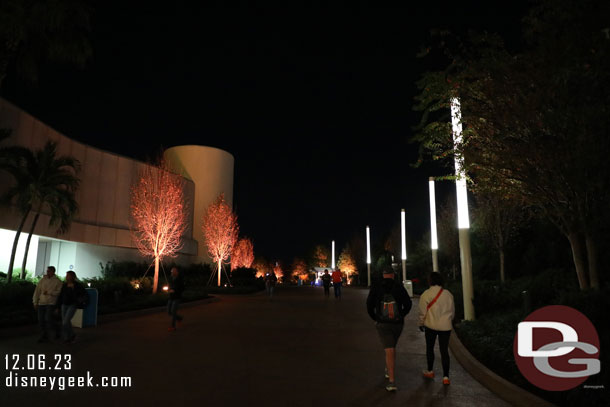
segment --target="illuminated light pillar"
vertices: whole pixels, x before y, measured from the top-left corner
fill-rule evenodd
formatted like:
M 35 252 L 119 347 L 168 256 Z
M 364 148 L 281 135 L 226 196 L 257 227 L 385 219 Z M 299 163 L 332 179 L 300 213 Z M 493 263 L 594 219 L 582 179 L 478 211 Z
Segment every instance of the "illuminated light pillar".
M 367 270 L 367 277 L 368 285 L 370 288 L 371 284 L 371 265 L 370 244 L 370 230 L 369 226 L 366 226 L 366 246 L 367 252 L 366 256 Z
M 430 212 L 431 232 L 431 244 L 432 256 L 433 272 L 439 272 L 438 261 L 438 242 L 437 233 L 436 216 L 435 193 L 435 185 L 434 178 L 430 176 L 429 181 Z
M 401 209 L 401 250 L 402 268 L 402 272 L 403 282 L 407 282 L 406 273 L 406 262 L 407 258 L 406 245 L 406 238 L 405 215 L 405 209 Z
M 407 280 L 406 275 L 406 262 L 407 258 L 406 245 L 406 237 L 405 214 L 405 209 L 401 209 L 401 257 L 402 263 L 403 281 L 403 285 L 408 293 L 409 297 L 413 297 L 413 288 L 411 280 Z
M 331 267 L 334 271 L 335 267 L 335 242 L 333 239 L 332 244 L 332 256 Z
M 460 102 L 456 97 L 451 100 L 451 110 L 455 160 L 456 185 L 457 199 L 460 254 L 464 309 L 464 319 L 470 321 L 475 320 L 475 312 L 473 302 L 474 296 L 472 272 L 472 262 L 470 246 L 468 204 L 467 196 L 466 177 L 463 156 L 457 153 L 458 148 L 463 142 Z

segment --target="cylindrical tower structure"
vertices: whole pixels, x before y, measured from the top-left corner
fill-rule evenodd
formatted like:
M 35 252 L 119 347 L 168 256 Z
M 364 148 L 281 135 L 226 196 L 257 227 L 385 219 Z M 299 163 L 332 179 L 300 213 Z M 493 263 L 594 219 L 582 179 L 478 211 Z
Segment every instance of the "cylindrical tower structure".
M 232 154 L 217 148 L 195 145 L 186 145 L 168 148 L 163 155 L 168 163 L 175 172 L 188 179 L 192 180 L 195 186 L 193 216 L 193 238 L 198 242 L 198 252 L 197 256 L 200 260 L 208 262 L 210 261 L 202 229 L 202 220 L 207 207 L 223 192 L 225 200 L 232 208 L 233 200 L 234 158 Z

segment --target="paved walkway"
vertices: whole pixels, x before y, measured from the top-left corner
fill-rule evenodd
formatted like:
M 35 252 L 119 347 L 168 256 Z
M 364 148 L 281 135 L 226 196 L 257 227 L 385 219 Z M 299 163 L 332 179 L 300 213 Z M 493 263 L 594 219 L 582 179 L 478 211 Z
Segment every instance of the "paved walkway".
M 436 380 L 427 382 L 420 376 L 425 364 L 424 336 L 417 328 L 415 307 L 408 317 L 397 350 L 397 393 L 387 393 L 384 388 L 384 356 L 374 327 L 365 310 L 366 289 L 344 289 L 344 299 L 324 298 L 321 288 L 296 287 L 278 289 L 272 301 L 263 295 L 241 296 L 222 296 L 221 301 L 183 309 L 185 320 L 176 332 L 167 332 L 168 317 L 162 313 L 120 320 L 78 332 L 78 342 L 72 345 L 36 343 L 36 335 L 0 340 L 0 354 L 19 354 L 23 361 L 27 354 L 46 354 L 46 361 L 53 361 L 55 354 L 72 354 L 72 367 L 70 371 L 49 370 L 42 373 L 52 376 L 80 376 L 89 371 L 98 385 L 102 376 L 131 376 L 132 388 L 94 388 L 64 390 L 5 388 L 7 372 L 4 359 L 0 373 L 0 404 L 4 407 L 27 405 L 68 406 L 73 405 L 99 406 L 156 405 L 187 406 L 499 406 L 507 405 L 479 384 L 452 359 L 451 386 L 442 386 L 440 379 L 440 356 L 437 351 Z M 30 375 L 27 370 L 18 370 L 20 376 Z

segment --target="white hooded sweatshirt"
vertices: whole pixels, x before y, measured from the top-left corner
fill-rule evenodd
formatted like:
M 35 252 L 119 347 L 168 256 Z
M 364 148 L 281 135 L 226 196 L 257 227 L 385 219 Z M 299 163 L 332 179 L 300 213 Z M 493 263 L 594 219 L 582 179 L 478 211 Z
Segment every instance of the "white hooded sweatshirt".
M 455 313 L 453 296 L 448 290 L 444 289 L 434 304 L 428 309 L 427 308 L 428 304 L 434 300 L 441 288 L 440 286 L 434 285 L 427 290 L 420 296 L 419 303 L 419 314 L 420 324 L 432 329 L 440 331 L 448 331 L 452 330 L 452 323 Z

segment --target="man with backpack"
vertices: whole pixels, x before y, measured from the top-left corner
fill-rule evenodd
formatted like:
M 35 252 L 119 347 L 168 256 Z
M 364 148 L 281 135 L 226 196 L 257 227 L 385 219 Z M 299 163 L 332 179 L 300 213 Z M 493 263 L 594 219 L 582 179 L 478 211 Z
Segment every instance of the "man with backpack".
M 390 380 L 385 387 L 387 391 L 396 391 L 395 378 L 395 350 L 397 342 L 403 330 L 403 320 L 410 310 L 412 305 L 411 300 L 406 290 L 400 283 L 395 280 L 395 274 L 393 269 L 388 265 L 383 271 L 383 280 L 373 285 L 370 290 L 367 300 L 367 310 L 372 319 L 376 322 L 376 327 L 383 346 L 385 351 L 385 358 L 386 366 L 385 377 Z

